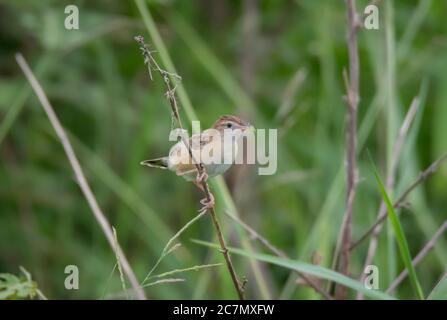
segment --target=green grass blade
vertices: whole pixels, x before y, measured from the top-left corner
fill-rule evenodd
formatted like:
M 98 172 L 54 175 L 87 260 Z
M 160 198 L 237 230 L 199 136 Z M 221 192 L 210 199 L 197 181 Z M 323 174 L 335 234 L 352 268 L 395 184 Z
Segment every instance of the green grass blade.
M 412 261 L 407 241 L 400 222 L 398 217 L 390 200 L 384 186 L 376 169 L 373 164 L 374 174 L 381 193 L 383 200 L 386 204 L 388 216 L 392 226 L 394 232 L 401 256 L 403 260 L 404 264 L 408 271 L 409 277 L 416 294 L 419 299 L 424 299 L 424 295 L 417 276 L 414 266 L 412 265 Z
M 427 298 L 429 300 L 447 300 L 447 273 L 445 273 L 441 280 L 438 283 L 432 291 Z
M 14 99 L 9 108 L 5 116 L 0 124 L 0 144 L 2 143 L 11 128 L 17 119 L 21 112 L 24 106 L 26 101 L 32 92 L 32 90 L 28 83 L 24 83 L 24 84 L 21 90 Z M 49 55 L 46 55 L 38 61 L 35 72 L 37 76 L 41 76 L 46 70 L 51 59 Z
M 381 299 L 390 300 L 395 298 L 385 293 L 378 290 L 368 289 L 360 282 L 330 269 L 289 259 L 280 258 L 275 256 L 253 252 L 236 248 L 228 248 L 229 251 L 234 254 L 243 256 L 279 266 L 292 270 L 315 276 L 324 279 L 336 282 L 352 289 L 363 293 L 364 295 L 374 299 Z M 198 240 L 192 240 L 194 243 L 218 249 L 220 247 L 216 244 Z

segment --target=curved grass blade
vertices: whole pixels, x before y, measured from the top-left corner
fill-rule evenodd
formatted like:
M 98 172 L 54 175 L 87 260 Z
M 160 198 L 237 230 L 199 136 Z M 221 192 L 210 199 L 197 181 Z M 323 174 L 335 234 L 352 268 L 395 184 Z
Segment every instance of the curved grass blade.
M 408 271 L 409 277 L 413 287 L 418 299 L 424 299 L 424 295 L 417 276 L 414 266 L 412 265 L 412 261 L 407 241 L 400 222 L 398 217 L 395 211 L 391 201 L 387 193 L 379 175 L 371 158 L 371 163 L 374 170 L 374 174 L 382 196 L 383 200 L 386 204 L 388 216 L 391 223 L 403 262 Z
M 240 255 L 268 263 L 274 264 L 288 269 L 297 271 L 324 279 L 336 282 L 357 291 L 361 292 L 366 296 L 368 296 L 373 299 L 391 300 L 395 298 L 383 292 L 376 290 L 368 289 L 360 282 L 332 270 L 323 267 L 289 259 L 281 258 L 275 256 L 253 252 L 241 249 L 228 247 L 228 249 L 232 254 Z M 197 240 L 192 240 L 194 243 L 218 249 L 218 245 L 213 243 Z

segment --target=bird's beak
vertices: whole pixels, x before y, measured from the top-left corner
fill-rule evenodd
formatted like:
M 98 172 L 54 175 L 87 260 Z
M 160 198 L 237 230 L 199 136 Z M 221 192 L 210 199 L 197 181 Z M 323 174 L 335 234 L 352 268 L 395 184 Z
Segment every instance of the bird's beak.
M 255 127 L 248 122 L 247 122 L 245 126 L 244 131 L 254 132 L 256 131 Z

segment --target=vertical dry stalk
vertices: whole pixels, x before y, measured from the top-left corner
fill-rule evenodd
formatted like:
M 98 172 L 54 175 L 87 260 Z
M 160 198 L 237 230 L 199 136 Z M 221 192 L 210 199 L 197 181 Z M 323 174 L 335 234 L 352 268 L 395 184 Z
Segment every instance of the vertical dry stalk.
M 349 273 L 350 248 L 352 228 L 352 214 L 357 182 L 356 146 L 357 140 L 357 114 L 359 98 L 359 63 L 357 37 L 358 18 L 355 8 L 355 0 L 346 0 L 347 11 L 348 29 L 347 40 L 348 44 L 349 66 L 349 79 L 345 79 L 347 83 L 347 95 L 346 99 L 347 105 L 347 119 L 346 142 L 346 169 L 347 173 L 346 180 L 346 197 L 344 217 L 341 232 L 340 264 L 339 271 L 347 276 Z M 342 286 L 336 286 L 336 299 L 344 299 L 346 295 L 346 288 Z M 333 259 L 339 259 L 336 255 Z
M 143 55 L 145 64 L 147 64 L 150 76 L 152 80 L 151 68 L 158 72 L 163 79 L 165 83 L 167 90 L 166 94 L 170 105 L 172 114 L 176 121 L 179 128 L 183 131 L 184 128 L 179 115 L 179 110 L 175 94 L 175 85 L 173 86 L 171 82 L 171 77 L 180 78 L 178 75 L 172 74 L 161 68 L 153 57 L 147 45 L 146 45 L 142 36 L 136 36 L 135 39 L 139 44 Z M 224 258 L 233 283 L 238 295 L 239 299 L 243 300 L 244 298 L 242 286 L 239 281 L 232 263 L 221 228 L 221 227 L 216 215 L 214 205 L 209 210 L 217 235 Z M 195 160 L 189 141 L 182 135 L 182 141 L 188 149 L 189 154 L 198 172 L 198 176 L 206 176 L 206 171 L 203 165 Z M 206 178 L 201 180 L 201 184 L 202 188 L 209 203 L 214 198 L 211 192 Z
M 119 258 L 124 272 L 128 278 L 139 300 L 145 300 L 146 298 L 144 291 L 140 286 L 132 269 L 124 253 L 118 244 L 115 245 L 115 239 L 111 228 L 105 216 L 101 210 L 86 179 L 82 169 L 67 136 L 57 116 L 46 95 L 23 56 L 20 54 L 16 54 L 16 60 L 33 89 L 46 113 L 64 149 L 68 159 L 72 167 L 79 185 L 96 219 L 100 225 L 111 247 Z

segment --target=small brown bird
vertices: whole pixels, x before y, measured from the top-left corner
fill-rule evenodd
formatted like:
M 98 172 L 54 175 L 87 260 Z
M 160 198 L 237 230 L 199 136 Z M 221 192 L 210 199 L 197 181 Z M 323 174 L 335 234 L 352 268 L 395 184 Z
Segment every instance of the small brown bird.
M 191 181 L 202 190 L 202 181 L 207 178 L 216 176 L 222 174 L 230 168 L 237 156 L 238 142 L 243 135 L 245 131 L 251 128 L 251 124 L 234 115 L 224 115 L 219 118 L 211 128 L 191 136 L 188 141 L 194 158 L 192 159 L 188 149 L 184 142 L 180 141 L 171 148 L 168 156 L 159 158 L 142 161 L 141 164 L 146 166 L 171 170 L 188 181 Z M 206 176 L 199 176 L 195 162 L 202 163 L 206 171 Z M 208 202 L 207 199 L 202 199 L 201 203 L 208 208 L 214 204 L 214 199 Z M 228 134 L 232 136 L 228 138 Z

